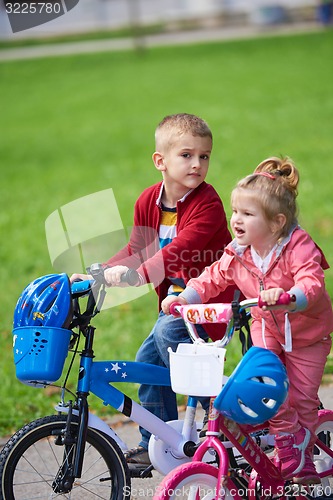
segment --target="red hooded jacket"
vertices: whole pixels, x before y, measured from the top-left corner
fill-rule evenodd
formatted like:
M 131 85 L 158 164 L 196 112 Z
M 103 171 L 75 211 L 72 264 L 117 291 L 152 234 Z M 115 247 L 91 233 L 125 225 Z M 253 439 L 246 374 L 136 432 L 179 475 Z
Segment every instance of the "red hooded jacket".
M 159 227 L 162 210 L 160 199 L 164 183 L 160 182 L 145 189 L 136 202 L 134 212 L 134 224 L 129 243 L 114 256 L 104 263 L 105 266 L 123 265 L 136 269 L 145 281 L 153 284 L 159 299 L 159 309 L 162 300 L 166 297 L 171 284 L 170 277 L 183 279 L 185 284 L 192 278 L 199 276 L 206 266 L 210 265 L 221 257 L 225 247 L 231 240 L 223 204 L 218 194 L 212 186 L 204 182 L 177 203 L 177 236 L 167 245 L 162 250 L 159 246 Z M 224 325 L 206 325 L 205 329 L 213 340 L 223 337 Z M 229 287 L 226 291 L 214 298 L 214 302 L 231 302 L 235 287 Z

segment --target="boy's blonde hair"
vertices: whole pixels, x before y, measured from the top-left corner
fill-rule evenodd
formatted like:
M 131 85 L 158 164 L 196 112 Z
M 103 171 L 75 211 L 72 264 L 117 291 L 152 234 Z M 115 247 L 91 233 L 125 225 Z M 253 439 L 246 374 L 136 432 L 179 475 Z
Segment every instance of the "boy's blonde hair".
M 169 115 L 163 118 L 157 127 L 155 133 L 156 150 L 164 150 L 170 148 L 178 138 L 185 134 L 190 134 L 194 136 L 208 137 L 213 140 L 211 131 L 207 123 L 202 119 L 195 115 L 184 113 L 178 113 L 180 114 Z
M 256 199 L 261 205 L 265 216 L 268 221 L 273 221 L 277 214 L 284 214 L 286 221 L 280 236 L 286 236 L 289 232 L 293 225 L 297 224 L 297 206 L 296 202 L 297 192 L 297 188 L 299 181 L 299 173 L 293 161 L 289 158 L 270 157 L 259 164 L 256 168 L 253 174 L 249 175 L 238 182 L 232 193 L 232 197 L 241 190 L 253 191 Z

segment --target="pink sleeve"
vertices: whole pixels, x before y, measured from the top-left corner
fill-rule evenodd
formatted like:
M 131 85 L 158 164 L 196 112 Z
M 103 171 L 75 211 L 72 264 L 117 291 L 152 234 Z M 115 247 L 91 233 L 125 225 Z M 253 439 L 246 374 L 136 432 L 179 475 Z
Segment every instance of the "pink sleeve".
M 302 290 L 307 300 L 309 306 L 310 306 L 320 299 L 325 292 L 325 280 L 323 266 L 326 268 L 326 258 L 323 263 L 323 253 L 304 230 L 295 233 L 295 239 L 289 251 L 290 267 L 292 274 L 293 274 L 294 286 Z
M 206 303 L 211 299 L 215 297 L 225 290 L 229 285 L 233 285 L 234 281 L 232 278 L 233 273 L 232 272 L 231 264 L 234 260 L 232 256 L 224 253 L 220 260 L 205 268 L 201 275 L 197 278 L 192 279 L 187 283 L 187 287 L 193 288 L 200 297 L 202 303 Z

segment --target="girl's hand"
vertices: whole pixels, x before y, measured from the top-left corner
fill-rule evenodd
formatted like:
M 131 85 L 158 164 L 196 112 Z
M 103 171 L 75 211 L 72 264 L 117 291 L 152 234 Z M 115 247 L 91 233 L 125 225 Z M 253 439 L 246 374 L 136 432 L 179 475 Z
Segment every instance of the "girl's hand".
M 177 303 L 184 305 L 188 304 L 187 303 L 187 301 L 183 298 L 179 296 L 171 295 L 169 295 L 162 301 L 161 306 L 162 310 L 166 315 L 170 315 L 170 308 L 171 304 L 176 302 Z
M 269 305 L 275 305 L 277 301 L 281 294 L 285 292 L 285 290 L 281 288 L 272 288 L 270 289 L 261 291 L 260 294 L 261 299 Z
M 105 279 L 107 286 L 122 286 L 120 287 L 128 286 L 128 284 L 124 282 L 121 282 L 121 276 L 127 272 L 128 271 L 128 267 L 119 265 L 109 268 L 105 269 L 104 274 Z
M 263 301 L 266 302 L 267 306 L 263 306 L 262 308 L 263 310 L 274 309 L 274 310 L 279 309 L 287 310 L 291 312 L 295 310 L 295 302 L 293 301 L 288 305 L 279 305 L 275 306 L 275 305 L 279 298 L 285 291 L 284 289 L 280 288 L 272 288 L 270 289 L 261 291 L 260 296 Z

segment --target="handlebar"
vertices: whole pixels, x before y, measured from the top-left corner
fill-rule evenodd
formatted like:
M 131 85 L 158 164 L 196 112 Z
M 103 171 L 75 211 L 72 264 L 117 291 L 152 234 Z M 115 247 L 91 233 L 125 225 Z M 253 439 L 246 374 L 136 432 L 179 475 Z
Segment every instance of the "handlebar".
M 288 305 L 291 303 L 296 301 L 296 299 L 295 295 L 291 295 L 287 292 L 285 292 L 281 294 L 279 298 L 273 306 L 268 306 L 268 304 L 261 299 L 261 297 L 258 298 L 258 306 L 261 308 L 265 306 L 270 307 L 272 307 L 280 305 Z
M 126 273 L 124 273 L 121 277 L 121 282 L 125 282 L 129 285 L 131 286 L 135 286 L 138 283 L 139 279 L 139 275 L 137 271 L 135 269 L 129 268 Z
M 179 308 L 182 307 L 182 304 L 178 302 L 173 302 L 170 306 L 170 314 L 174 316 L 175 317 L 180 317 L 181 315 L 180 311 L 179 313 Z
M 79 326 L 82 331 L 86 331 L 88 328 L 90 320 L 101 310 L 106 294 L 105 287 L 107 284 L 104 275 L 104 267 L 100 264 L 94 264 L 87 269 L 88 273 L 94 278 L 90 280 L 82 280 L 74 281 L 71 285 L 71 294 L 73 301 L 73 320 L 70 327 L 71 328 Z M 139 280 L 139 275 L 135 269 L 128 269 L 121 277 L 121 281 L 127 283 L 131 286 L 135 286 Z M 78 299 L 84 296 L 88 296 L 88 299 L 85 311 L 81 313 Z
M 73 298 L 83 296 L 89 293 L 89 292 L 93 287 L 95 283 L 102 285 L 107 285 L 104 276 L 104 268 L 99 264 L 94 264 L 87 268 L 88 273 L 92 275 L 94 279 L 92 280 L 84 280 L 74 281 L 71 285 L 71 293 Z M 121 282 L 126 283 L 130 286 L 134 286 L 138 283 L 139 279 L 139 275 L 135 269 L 129 268 L 126 273 L 121 276 Z
M 247 299 L 239 302 L 238 298 L 231 303 L 225 303 L 193 304 L 183 305 L 179 303 L 175 302 L 170 305 L 170 313 L 175 316 L 183 318 L 190 337 L 194 343 L 202 341 L 196 330 L 196 324 L 213 323 L 223 323 L 227 324 L 225 333 L 222 339 L 214 342 L 213 344 L 219 347 L 225 347 L 231 340 L 235 331 L 240 329 L 240 324 L 239 322 L 240 314 L 248 308 L 257 306 L 262 307 L 266 306 L 269 309 L 274 309 L 274 307 L 288 304 L 296 301 L 296 297 L 287 293 L 282 293 L 277 303 L 273 306 L 269 306 L 259 298 Z
M 233 316 L 232 305 L 231 303 L 190 304 L 185 305 L 175 302 L 170 305 L 170 313 L 176 317 L 182 317 L 187 322 L 195 324 L 214 323 L 228 323 Z M 277 306 L 288 305 L 296 300 L 295 296 L 284 291 L 274 305 L 269 305 L 260 298 L 248 299 L 239 302 L 239 308 L 242 309 L 257 306 L 261 308 L 266 307 L 269 309 L 273 309 Z
M 106 268 L 101 265 L 103 264 L 95 263 L 87 268 L 88 273 L 92 275 L 95 281 L 101 284 L 106 284 L 104 272 Z M 135 286 L 139 280 L 139 276 L 138 272 L 134 269 L 129 268 L 121 277 L 121 282 L 126 283 L 131 286 Z

